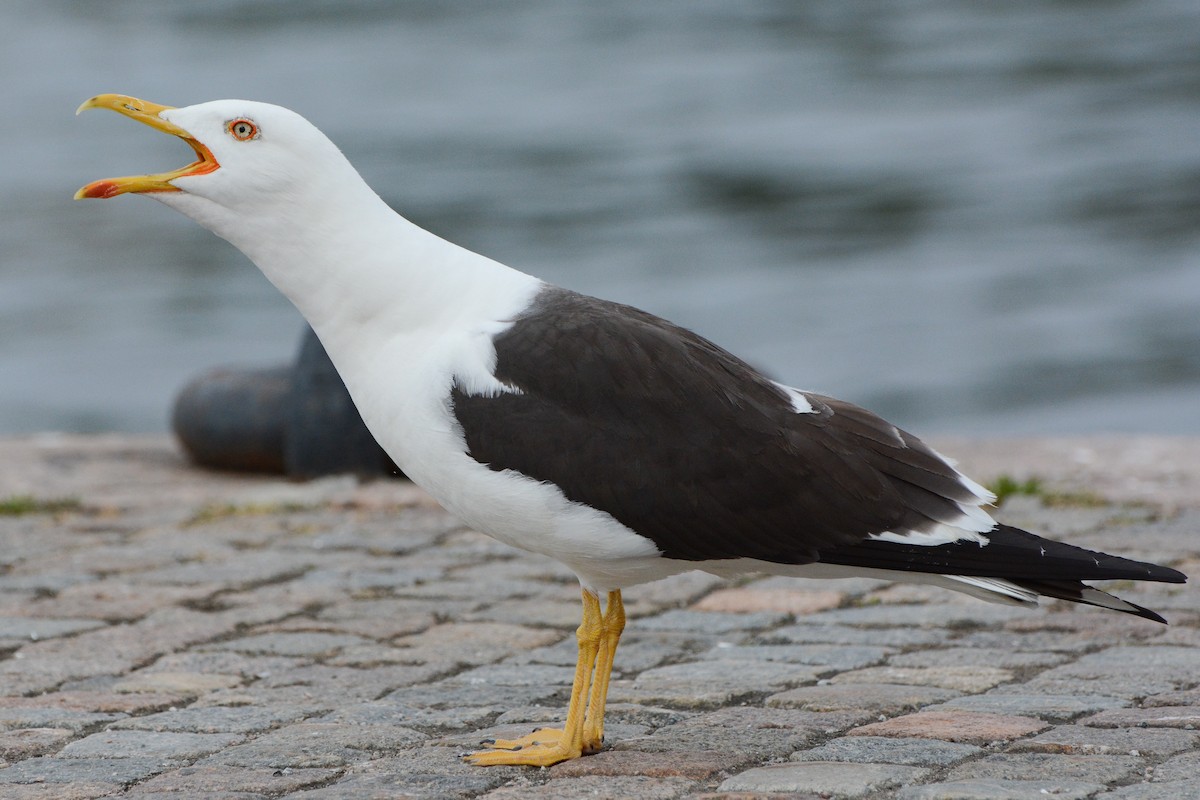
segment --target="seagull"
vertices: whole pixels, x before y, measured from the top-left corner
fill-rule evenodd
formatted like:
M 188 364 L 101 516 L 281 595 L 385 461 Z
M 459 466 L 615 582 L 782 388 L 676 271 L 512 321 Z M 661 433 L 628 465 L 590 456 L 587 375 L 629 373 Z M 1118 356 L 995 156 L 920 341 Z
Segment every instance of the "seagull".
M 854 404 L 777 383 L 717 344 L 649 313 L 552 285 L 443 240 L 398 215 L 371 189 L 337 147 L 318 129 L 294 111 L 257 101 L 221 100 L 177 108 L 105 93 L 85 101 L 78 109 L 107 108 L 186 142 L 197 160 L 172 172 L 97 180 L 79 189 L 76 199 L 145 194 L 175 209 L 237 246 L 298 309 L 319 336 L 373 435 L 407 476 L 466 524 L 510 545 L 557 559 L 579 577 L 583 606 L 576 670 L 564 726 L 509 740 L 488 740 L 466 759 L 475 764 L 545 766 L 598 751 L 603 745 L 605 703 L 616 650 L 625 622 L 622 589 L 692 569 L 727 577 L 748 572 L 826 578 L 862 576 L 937 585 L 994 601 L 1035 607 L 1040 595 L 1166 621 L 1158 614 L 1081 582 L 1085 580 L 1187 581 L 1175 569 L 1082 549 L 996 522 L 985 508 L 997 498 L 916 437 Z

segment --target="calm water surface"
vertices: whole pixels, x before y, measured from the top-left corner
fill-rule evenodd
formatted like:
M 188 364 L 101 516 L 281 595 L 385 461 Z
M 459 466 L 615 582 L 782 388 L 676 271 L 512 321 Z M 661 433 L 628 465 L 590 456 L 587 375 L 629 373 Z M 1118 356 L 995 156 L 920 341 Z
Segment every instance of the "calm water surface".
M 0 432 L 165 429 L 173 394 L 194 373 L 218 364 L 270 364 L 291 359 L 302 326 L 298 316 L 236 250 L 145 197 L 73 204 L 72 191 L 92 178 L 180 167 L 191 155 L 180 143 L 113 115 L 70 116 L 79 101 L 114 90 L 177 106 L 229 96 L 265 100 L 296 108 L 325 130 L 393 207 L 438 234 L 560 284 L 638 305 L 695 328 L 785 381 L 857 401 L 919 432 L 999 434 L 1125 431 L 1200 433 L 1200 6 L 1192 0 L 1071 3 L 614 1 L 606 2 L 187 2 L 38 0 L 0 4 L 0 182 Z

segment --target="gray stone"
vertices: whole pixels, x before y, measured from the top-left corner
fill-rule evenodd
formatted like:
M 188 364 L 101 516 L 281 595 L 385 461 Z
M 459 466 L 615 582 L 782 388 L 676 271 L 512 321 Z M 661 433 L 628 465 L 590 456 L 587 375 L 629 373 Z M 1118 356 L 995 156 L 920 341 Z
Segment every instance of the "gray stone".
M 262 634 L 234 639 L 211 645 L 206 645 L 206 649 L 230 650 L 253 655 L 284 656 L 299 656 L 317 658 L 332 655 L 344 648 L 366 644 L 371 641 L 355 635 L 312 632 L 280 632 Z
M 758 660 L 784 662 L 824 667 L 832 671 L 853 670 L 881 663 L 891 654 L 895 652 L 892 648 L 864 646 L 844 646 L 801 644 L 783 645 L 737 645 L 722 643 L 702 654 L 702 658 L 709 659 Z
M 44 757 L 23 760 L 0 770 L 0 784 L 9 783 L 19 784 L 34 783 L 66 784 L 92 782 L 127 785 L 140 781 L 177 765 L 157 757 L 113 758 L 72 758 Z
M 66 619 L 15 617 L 0 617 L 0 638 L 27 641 L 35 641 L 69 635 L 88 630 L 104 627 L 104 623 L 94 619 Z
M 449 682 L 437 682 L 429 684 L 398 689 L 382 698 L 383 702 L 416 708 L 454 709 L 459 708 L 490 709 L 497 714 L 516 706 L 536 704 L 561 697 L 564 702 L 568 699 L 571 687 L 567 685 L 533 685 L 497 687 L 489 684 L 460 684 Z
M 1144 783 L 1128 785 L 1096 796 L 1096 800 L 1191 800 L 1195 797 L 1197 778 L 1193 776 L 1187 780 L 1183 781 L 1156 783 Z
M 923 739 L 861 736 L 835 739 L 813 749 L 794 752 L 789 759 L 793 761 L 840 761 L 862 763 L 880 763 L 927 767 L 945 767 L 983 752 L 981 748 L 969 744 Z
M 817 668 L 780 662 L 756 661 L 739 661 L 730 659 L 679 664 L 656 668 L 642 672 L 633 682 L 615 681 L 610 688 L 610 696 L 614 701 L 677 705 L 689 708 L 703 708 L 730 704 L 743 698 L 800 684 L 814 682 L 819 674 Z
M 952 629 L 960 629 L 1002 623 L 1029 613 L 1023 609 L 977 601 L 971 602 L 910 605 L 891 605 L 883 604 L 826 611 L 811 615 L 805 621 L 811 624 L 842 624 L 857 625 L 938 627 Z
M 649 736 L 633 738 L 614 743 L 613 748 L 619 750 L 637 750 L 646 752 L 695 751 L 743 752 L 748 758 L 761 761 L 772 758 L 783 758 L 795 751 L 809 746 L 816 740 L 848 729 L 864 719 L 862 714 L 831 713 L 827 714 L 791 710 L 744 707 L 729 707 L 708 713 L 698 714 L 659 729 Z
M 938 705 L 930 706 L 925 710 L 945 710 L 954 709 L 1036 717 L 1050 721 L 1066 721 L 1085 714 L 1129 706 L 1129 701 L 1121 698 L 1087 695 L 1005 694 L 989 693 L 955 698 Z
M 975 647 L 970 648 L 948 647 L 937 649 L 921 650 L 898 655 L 888 659 L 888 665 L 894 667 L 992 667 L 1010 669 L 1022 669 L 1036 667 L 1051 667 L 1062 663 L 1068 659 L 1063 653 L 1046 652 L 1024 652 L 1010 649 Z
M 203 763 L 214 765 L 223 764 L 256 768 L 313 768 L 336 767 L 380 757 L 419 743 L 427 738 L 425 734 L 400 726 L 378 725 L 354 725 L 339 723 L 298 723 L 262 735 L 244 744 L 228 748 L 207 758 Z
M 1032 738 L 1013 743 L 1009 748 L 1015 752 L 1043 752 L 1111 755 L 1134 754 L 1145 756 L 1164 757 L 1195 748 L 1200 740 L 1200 734 L 1180 730 L 1162 729 L 1114 729 L 1096 728 L 1078 725 L 1064 725 L 1039 734 Z
M 1171 758 L 1154 768 L 1153 779 L 1156 782 L 1191 781 L 1195 782 L 1200 780 L 1200 751 L 1194 751 L 1175 756 Z
M 241 741 L 244 737 L 234 734 L 212 734 L 144 731 L 123 731 L 105 730 L 67 744 L 60 753 L 61 758 L 99 758 L 108 759 L 149 757 L 176 760 L 192 760 L 220 750 Z
M 445 684 L 488 685 L 505 687 L 512 686 L 550 686 L 571 687 L 575 671 L 574 666 L 570 667 L 534 664 L 520 665 L 500 664 L 483 666 L 463 672 L 445 680 Z
M 368 798 L 415 798 L 421 800 L 442 800 L 449 798 L 477 796 L 521 775 L 526 770 L 516 767 L 490 767 L 483 769 L 465 764 L 459 752 L 453 748 L 425 746 L 406 751 L 403 757 L 377 759 L 351 765 L 339 780 L 326 786 L 289 795 L 289 800 L 357 800 Z
M 629 775 L 588 775 L 566 779 L 552 780 L 542 785 L 532 786 L 520 784 L 498 788 L 482 796 L 484 800 L 631 800 L 673 800 L 692 793 L 696 786 L 690 782 L 676 778 L 658 778 Z
M 285 706 L 265 707 L 243 706 L 212 706 L 177 709 L 118 721 L 110 726 L 110 730 L 170 731 L 200 733 L 226 733 L 247 734 L 260 732 L 302 719 L 306 714 L 304 709 Z
M 719 787 L 720 792 L 810 792 L 820 795 L 847 798 L 855 798 L 923 780 L 931 771 L 917 767 L 885 764 L 867 764 L 865 763 L 819 762 L 775 764 L 752 769 L 724 781 Z
M 92 713 L 60 708 L 11 707 L 0 709 L 0 729 L 53 728 L 68 729 L 77 734 L 100 725 L 120 719 L 127 715 L 119 713 Z
M 653 617 L 639 619 L 635 622 L 638 628 L 651 631 L 669 631 L 689 633 L 731 635 L 736 639 L 762 629 L 771 628 L 784 623 L 790 619 L 790 615 L 780 612 L 757 612 L 747 613 L 705 612 L 679 609 L 675 609 Z
M 384 701 L 377 701 L 338 709 L 313 721 L 343 723 L 358 725 L 397 725 L 427 733 L 443 733 L 454 730 L 477 730 L 495 717 L 497 712 L 495 708 L 458 707 L 441 709 L 403 705 Z
M 896 796 L 897 800 L 1027 800 L 1050 797 L 1056 800 L 1085 800 L 1105 788 L 1102 784 L 1074 781 L 1048 780 L 1044 781 L 994 780 L 981 779 L 938 783 L 921 786 L 911 786 L 900 790 Z
M 1071 780 L 1111 784 L 1123 781 L 1140 772 L 1144 766 L 1141 758 L 1127 755 L 1077 755 L 1061 753 L 998 753 L 955 767 L 945 776 L 946 780 L 1002 779 L 1007 780 Z
M 764 642 L 825 643 L 847 645 L 864 645 L 890 647 L 913 647 L 940 643 L 946 641 L 949 635 L 945 629 L 927 629 L 902 627 L 890 628 L 862 628 L 839 624 L 816 624 L 807 622 L 776 629 L 755 638 Z
M 846 683 L 802 687 L 770 696 L 764 703 L 769 707 L 796 708 L 814 711 L 867 711 L 879 715 L 888 715 L 915 710 L 933 703 L 944 702 L 960 695 L 957 691 L 930 686 L 910 686 L 890 684 L 868 684 Z

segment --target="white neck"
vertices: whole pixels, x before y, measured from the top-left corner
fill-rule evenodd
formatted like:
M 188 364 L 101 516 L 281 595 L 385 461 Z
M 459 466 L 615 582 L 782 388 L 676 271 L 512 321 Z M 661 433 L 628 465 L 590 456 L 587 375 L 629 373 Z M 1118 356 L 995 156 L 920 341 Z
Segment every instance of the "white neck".
M 293 302 L 329 347 L 345 332 L 360 330 L 381 318 L 392 332 L 453 325 L 458 316 L 485 310 L 499 287 L 529 286 L 537 280 L 439 238 L 398 215 L 371 190 L 348 162 L 332 165 L 323 179 L 312 179 L 300 190 L 275 199 L 265 207 L 259 200 L 252 211 L 228 207 L 187 192 L 155 194 L 156 198 L 189 216 L 239 248 Z

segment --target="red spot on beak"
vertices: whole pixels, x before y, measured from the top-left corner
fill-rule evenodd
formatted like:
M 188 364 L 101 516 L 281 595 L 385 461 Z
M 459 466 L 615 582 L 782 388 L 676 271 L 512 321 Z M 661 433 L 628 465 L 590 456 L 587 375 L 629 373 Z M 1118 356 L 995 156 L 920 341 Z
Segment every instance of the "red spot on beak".
M 97 198 L 106 199 L 115 196 L 120 193 L 120 188 L 116 183 L 109 181 L 97 181 L 87 186 L 81 193 L 81 196 L 87 198 Z

